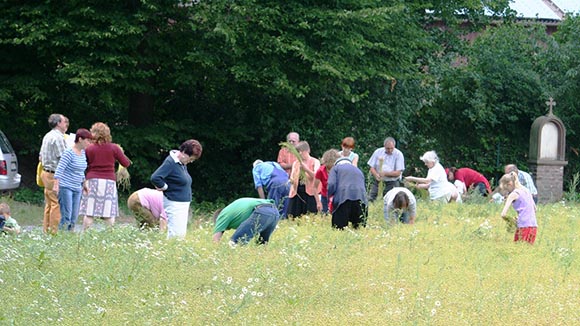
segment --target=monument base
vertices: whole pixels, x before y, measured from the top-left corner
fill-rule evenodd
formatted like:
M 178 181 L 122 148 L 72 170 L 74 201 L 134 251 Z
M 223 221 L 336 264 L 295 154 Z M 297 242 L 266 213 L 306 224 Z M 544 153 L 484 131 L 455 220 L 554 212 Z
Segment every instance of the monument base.
M 563 196 L 563 184 L 564 166 L 567 165 L 567 161 L 534 160 L 527 163 L 530 169 L 530 173 L 534 179 L 536 187 L 538 191 L 538 203 L 544 204 L 556 202 L 561 200 Z

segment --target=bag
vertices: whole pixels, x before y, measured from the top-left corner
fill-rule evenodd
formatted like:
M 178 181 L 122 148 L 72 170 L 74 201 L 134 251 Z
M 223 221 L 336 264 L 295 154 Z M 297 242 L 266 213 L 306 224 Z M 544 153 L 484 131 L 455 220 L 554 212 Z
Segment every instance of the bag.
M 41 161 L 39 161 L 37 166 L 36 175 L 36 184 L 40 187 L 44 187 L 44 186 L 43 182 L 41 178 L 41 174 L 43 170 L 43 166 Z

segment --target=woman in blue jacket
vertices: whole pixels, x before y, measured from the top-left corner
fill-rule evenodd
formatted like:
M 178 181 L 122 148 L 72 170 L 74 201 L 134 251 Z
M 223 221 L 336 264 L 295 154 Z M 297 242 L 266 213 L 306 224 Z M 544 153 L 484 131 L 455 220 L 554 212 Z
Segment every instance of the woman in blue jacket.
M 151 181 L 156 189 L 164 192 L 163 204 L 168 218 L 167 224 L 168 238 L 176 237 L 185 238 L 189 213 L 189 209 L 192 196 L 192 188 L 191 190 L 192 179 L 188 172 L 186 165 L 200 158 L 202 151 L 202 146 L 197 140 L 191 139 L 184 142 L 180 145 L 179 150 L 172 150 L 162 164 L 151 176 Z
M 367 209 L 367 200 L 364 176 L 358 167 L 355 167 L 349 159 L 344 157 L 337 160 L 334 167 L 329 171 L 328 188 L 328 197 L 332 199 L 333 208 L 332 215 L 332 227 L 339 229 L 344 229 L 350 221 L 355 229 L 362 225 L 366 227 Z

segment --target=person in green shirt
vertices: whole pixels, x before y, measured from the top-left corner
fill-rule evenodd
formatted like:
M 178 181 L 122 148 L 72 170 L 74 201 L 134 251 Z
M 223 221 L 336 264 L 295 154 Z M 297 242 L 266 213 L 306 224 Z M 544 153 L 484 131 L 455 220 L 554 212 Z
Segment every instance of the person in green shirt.
M 230 241 L 235 244 L 247 244 L 256 236 L 256 243 L 263 244 L 268 242 L 272 233 L 275 229 L 280 218 L 280 214 L 273 200 L 268 199 L 248 198 L 241 198 L 234 201 L 224 208 L 215 212 L 214 217 L 215 226 L 214 227 L 213 242 L 219 242 L 226 230 L 236 229 Z

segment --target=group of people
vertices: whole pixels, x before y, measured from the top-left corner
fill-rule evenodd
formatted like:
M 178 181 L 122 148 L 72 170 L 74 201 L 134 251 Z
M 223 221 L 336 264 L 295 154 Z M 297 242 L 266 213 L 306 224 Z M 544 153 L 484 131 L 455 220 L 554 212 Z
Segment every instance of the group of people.
M 91 226 L 95 217 L 102 218 L 108 225 L 113 225 L 118 214 L 118 200 L 115 169 L 117 162 L 124 167 L 128 167 L 132 163 L 119 145 L 113 143 L 109 127 L 105 123 L 99 122 L 93 124 L 90 131 L 84 128 L 78 129 L 75 134 L 67 135 L 69 120 L 61 114 L 56 113 L 49 116 L 48 123 L 51 129 L 43 138 L 39 158 L 42 168 L 40 178 L 44 186 L 45 205 L 43 223 L 43 230 L 47 233 L 56 234 L 59 229 L 73 231 L 78 217 L 83 215 L 83 228 L 86 229 Z M 74 142 L 72 146 L 67 146 L 67 137 L 74 137 Z
M 90 130 L 79 128 L 75 134 L 67 135 L 69 121 L 64 115 L 56 113 L 49 116 L 48 122 L 51 129 L 43 138 L 39 158 L 42 169 L 40 176 L 44 189 L 45 205 L 43 221 L 43 229 L 44 233 L 56 234 L 58 230 L 74 230 L 77 218 L 83 215 L 83 229 L 90 228 L 95 218 L 103 219 L 107 225 L 113 225 L 119 213 L 117 186 L 117 164 L 126 169 L 132 163 L 119 145 L 112 142 L 111 130 L 105 123 L 99 122 L 93 124 Z M 160 225 L 161 229 L 167 229 L 168 237 L 185 237 L 190 204 L 192 179 L 187 170 L 187 165 L 201 157 L 202 147 L 198 140 L 191 139 L 182 143 L 178 150 L 172 150 L 162 164 L 151 176 L 151 181 L 156 189 L 143 189 L 131 195 L 128 200 L 128 206 L 135 214 L 141 225 L 146 226 Z M 67 137 L 74 137 L 73 146 L 67 146 Z
M 436 151 L 429 151 L 420 157 L 429 170 L 426 177 L 409 176 L 402 178 L 405 167 L 405 159 L 403 153 L 396 148 L 396 140 L 390 136 L 386 138 L 382 147 L 375 150 L 368 162 L 369 172 L 373 176 L 368 196 L 366 192 L 364 176 L 357 167 L 358 155 L 352 151 L 354 147 L 354 138 L 345 137 L 341 143 L 342 151 L 332 149 L 325 152 L 320 161 L 310 155 L 310 148 L 307 142 L 300 140 L 298 133 L 292 132 L 287 135 L 287 143 L 294 145 L 298 155 L 285 147 L 280 150 L 277 162 L 255 161 L 253 167 L 254 184 L 261 199 L 269 198 L 278 209 L 281 217 L 295 217 L 308 213 L 332 213 L 332 226 L 341 230 L 351 222 L 354 228 L 365 225 L 368 201 L 375 201 L 382 188 L 385 220 L 389 223 L 399 222 L 413 224 L 416 218 L 417 200 L 408 187 L 428 190 L 430 200 L 445 202 L 460 202 L 472 193 L 487 197 L 492 195 L 491 185 L 485 176 L 477 171 L 466 167 L 461 168 L 451 167 L 446 169 L 441 165 Z M 505 165 L 505 174 L 497 193 L 502 199 L 506 198 L 506 208 L 510 205 L 527 207 L 526 218 L 518 219 L 518 231 L 522 228 L 538 228 L 535 219 L 535 204 L 537 200 L 537 191 L 529 174 L 518 170 L 514 164 Z M 536 235 L 532 236 L 515 236 L 516 240 L 524 239 L 532 244 Z M 531 199 L 531 205 L 524 194 L 515 195 L 517 189 L 524 189 Z M 516 181 L 512 180 L 507 176 L 516 176 Z M 516 211 L 519 215 L 522 211 L 516 207 Z
M 287 135 L 287 145 L 281 148 L 276 162 L 257 160 L 253 163 L 252 173 L 255 187 L 259 198 L 240 198 L 215 214 L 214 240 L 219 242 L 226 230 L 236 229 L 231 241 L 235 243 L 246 243 L 255 237 L 259 243 L 267 243 L 280 218 L 295 218 L 307 213 L 330 213 L 332 228 L 343 229 L 351 223 L 354 229 L 366 225 L 368 202 L 376 200 L 380 193 L 383 199 L 385 220 L 389 223 L 415 223 L 418 202 L 408 187 L 427 189 L 431 200 L 445 202 L 460 201 L 470 191 L 486 196 L 492 193 L 489 182 L 481 173 L 469 168 L 443 168 L 435 151 L 429 151 L 420 157 L 429 170 L 427 177 L 403 176 L 405 169 L 405 159 L 394 138 L 387 136 L 382 147 L 375 150 L 367 163 L 372 178 L 368 195 L 364 175 L 358 167 L 358 155 L 353 152 L 356 143 L 352 137 L 343 138 L 340 151 L 332 149 L 325 152 L 320 160 L 310 155 L 310 147 L 307 141 L 301 141 L 298 133 L 292 132 Z M 58 229 L 73 230 L 78 216 L 83 216 L 83 229 L 89 228 L 96 216 L 112 225 L 118 215 L 118 201 L 115 168 L 117 163 L 126 168 L 132 163 L 119 145 L 113 143 L 109 127 L 101 122 L 94 123 L 90 130 L 80 128 L 74 135 L 74 145 L 67 147 L 65 139 L 69 120 L 61 114 L 52 114 L 48 120 L 51 131 L 44 136 L 40 153 L 40 161 L 43 167 L 41 178 L 44 184 L 45 204 L 43 227 L 45 232 L 55 234 Z M 130 195 L 127 204 L 141 227 L 158 227 L 162 231 L 167 231 L 168 238 L 185 238 L 191 199 L 192 179 L 187 169 L 188 164 L 200 158 L 203 148 L 197 140 L 191 139 L 182 143 L 178 150 L 172 150 L 160 166 L 150 177 L 155 189 L 143 188 Z M 513 204 L 519 214 L 526 215 L 517 221 L 520 228 L 536 228 L 534 199 L 538 194 L 529 175 L 510 164 L 505 167 L 506 174 L 500 181 L 500 193 L 507 207 Z M 523 239 L 532 243 L 535 230 L 516 235 L 517 240 Z M 508 213 L 505 207 L 501 217 Z

